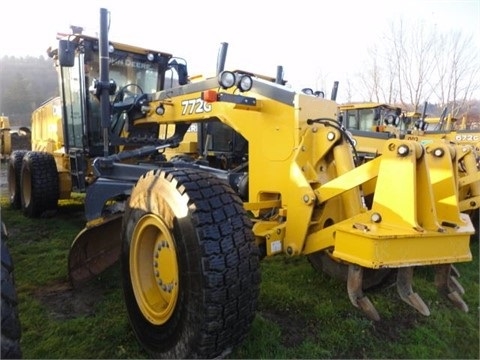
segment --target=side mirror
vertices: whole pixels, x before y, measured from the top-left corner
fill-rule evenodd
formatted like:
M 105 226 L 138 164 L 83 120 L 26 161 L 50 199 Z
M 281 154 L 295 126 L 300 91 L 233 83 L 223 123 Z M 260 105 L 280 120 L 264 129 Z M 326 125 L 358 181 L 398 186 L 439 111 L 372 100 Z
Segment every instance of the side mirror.
M 75 62 L 75 45 L 73 42 L 66 40 L 59 40 L 58 55 L 59 62 L 60 66 L 65 67 L 73 67 Z

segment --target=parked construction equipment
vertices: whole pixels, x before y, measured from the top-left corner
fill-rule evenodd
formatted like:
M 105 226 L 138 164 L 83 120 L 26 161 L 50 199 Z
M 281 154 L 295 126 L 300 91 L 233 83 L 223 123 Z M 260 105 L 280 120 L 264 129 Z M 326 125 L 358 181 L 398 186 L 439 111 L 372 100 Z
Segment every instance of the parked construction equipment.
M 189 77 L 186 65 L 168 53 L 140 49 L 108 42 L 107 9 L 100 9 L 100 39 L 77 34 L 61 40 L 51 53 L 56 62 L 63 85 L 59 107 L 56 122 L 63 131 L 46 140 L 44 148 L 23 155 L 20 183 L 30 189 L 31 196 L 22 193 L 21 202 L 26 214 L 33 216 L 51 208 L 56 201 L 70 191 L 85 191 L 86 226 L 73 241 L 68 262 L 70 279 L 77 288 L 120 259 L 125 301 L 130 323 L 140 343 L 152 356 L 171 358 L 209 358 L 225 356 L 244 340 L 255 316 L 261 283 L 260 260 L 266 256 L 305 256 L 319 269 L 333 261 L 346 274 L 347 292 L 352 304 L 374 320 L 381 318 L 363 290 L 371 284 L 380 284 L 395 269 L 400 298 L 425 316 L 431 311 L 412 287 L 413 267 L 434 266 L 436 287 L 459 309 L 469 311 L 462 298 L 463 288 L 452 274 L 453 264 L 472 260 L 469 242 L 474 229 L 469 216 L 460 211 L 457 194 L 456 167 L 461 154 L 457 147 L 438 140 L 426 145 L 403 139 L 386 139 L 381 155 L 357 167 L 352 156 L 350 136 L 338 122 L 338 105 L 335 101 L 298 92 L 286 87 L 280 77 L 270 80 L 247 71 L 225 70 L 226 45 L 220 53 L 215 77 Z M 192 125 L 206 130 L 201 157 L 166 159 L 165 150 L 179 146 Z M 45 198 L 36 197 L 45 175 L 49 179 Z M 239 134 L 238 143 L 224 137 L 224 128 Z M 363 198 L 371 188 L 374 200 L 367 208 Z M 39 143 L 37 134 L 31 140 Z

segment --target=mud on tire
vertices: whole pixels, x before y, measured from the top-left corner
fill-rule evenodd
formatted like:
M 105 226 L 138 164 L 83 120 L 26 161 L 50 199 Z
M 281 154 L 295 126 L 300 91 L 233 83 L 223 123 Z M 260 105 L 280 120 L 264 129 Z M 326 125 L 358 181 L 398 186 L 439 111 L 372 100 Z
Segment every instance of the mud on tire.
M 18 359 L 22 357 L 22 353 L 20 347 L 21 329 L 18 313 L 18 307 L 17 296 L 13 273 L 13 263 L 6 241 L 6 231 L 2 222 L 1 237 L 1 323 L 1 359 Z

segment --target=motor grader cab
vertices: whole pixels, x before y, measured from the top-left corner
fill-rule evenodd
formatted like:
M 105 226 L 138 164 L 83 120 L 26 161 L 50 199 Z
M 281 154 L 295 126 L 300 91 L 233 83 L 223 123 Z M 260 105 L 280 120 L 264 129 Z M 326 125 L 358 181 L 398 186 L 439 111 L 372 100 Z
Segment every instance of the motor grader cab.
M 473 230 L 469 217 L 459 211 L 455 179 L 456 149 L 443 142 L 433 143 L 425 147 L 419 143 L 402 139 L 387 139 L 381 155 L 358 167 L 354 165 L 348 134 L 338 123 L 338 104 L 334 101 L 308 95 L 245 72 L 220 69 L 218 76 L 207 77 L 123 101 L 130 126 L 170 125 L 174 127 L 174 136 L 158 137 L 156 144 L 122 149 L 117 153 L 109 154 L 110 143 L 104 144 L 103 151 L 92 162 L 93 178 L 86 190 L 85 205 L 86 226 L 74 240 L 68 258 L 69 276 L 74 286 L 80 286 L 120 259 L 124 297 L 131 326 L 141 344 L 152 356 L 170 358 L 203 358 L 224 357 L 246 337 L 255 316 L 261 285 L 260 260 L 265 256 L 307 256 L 313 264 L 319 264 L 326 258 L 335 260 L 345 274 L 347 292 L 351 302 L 373 320 L 379 320 L 379 314 L 363 291 L 371 279 L 378 285 L 394 269 L 397 273 L 397 289 L 403 300 L 425 316 L 431 311 L 412 287 L 413 267 L 434 266 L 436 287 L 460 309 L 468 312 L 468 306 L 462 299 L 463 289 L 452 275 L 453 264 L 472 260 L 468 239 Z M 248 157 L 242 166 L 224 169 L 199 162 L 169 161 L 156 156 L 166 148 L 178 146 L 192 124 L 203 124 L 217 121 L 239 133 L 248 143 Z M 108 132 L 115 109 L 110 102 L 109 66 L 100 66 L 100 79 L 96 87 L 101 109 L 101 132 Z M 107 9 L 100 9 L 100 58 L 108 64 Z M 366 208 L 362 199 L 362 186 L 373 181 L 375 194 L 371 207 Z M 75 68 L 75 62 L 66 63 L 65 67 Z M 402 177 L 401 187 L 397 185 L 399 173 Z
M 345 128 L 351 133 L 359 161 L 369 160 L 379 155 L 379 152 L 383 147 L 386 140 L 392 138 L 401 138 L 403 124 L 402 109 L 388 104 L 368 102 L 369 103 L 347 103 L 339 105 L 339 113 L 340 121 Z
M 98 156 L 115 154 L 124 149 L 133 149 L 148 145 L 155 146 L 159 137 L 159 124 L 139 121 L 133 122 L 144 115 L 132 104 L 146 100 L 146 94 L 187 82 L 188 77 L 185 62 L 168 53 L 111 42 L 106 44 L 109 53 L 108 62 L 102 61 L 99 55 L 100 39 L 80 33 L 72 33 L 59 40 L 58 47 L 48 48 L 48 54 L 53 60 L 58 72 L 60 96 L 48 100 L 32 113 L 32 151 L 16 151 L 10 159 L 9 172 L 10 203 L 15 208 L 21 208 L 27 216 L 36 217 L 56 208 L 58 200 L 70 198 L 72 192 L 84 193 L 95 177 L 92 166 L 93 159 Z M 102 79 L 108 88 L 106 110 L 100 107 L 100 71 L 102 66 L 109 67 L 109 79 Z M 102 120 L 102 113 L 108 110 L 110 115 Z
M 386 131 L 388 126 L 399 127 L 402 112 L 401 108 L 381 103 L 347 103 L 339 106 L 339 110 L 343 116 L 343 125 L 349 130 L 371 131 L 382 132 Z

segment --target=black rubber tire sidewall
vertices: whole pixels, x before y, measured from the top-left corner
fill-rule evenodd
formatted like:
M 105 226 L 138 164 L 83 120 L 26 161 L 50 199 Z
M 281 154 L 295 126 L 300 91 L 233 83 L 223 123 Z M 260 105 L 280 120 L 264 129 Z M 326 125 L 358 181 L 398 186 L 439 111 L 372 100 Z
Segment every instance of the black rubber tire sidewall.
M 255 244 L 250 221 L 239 198 L 227 184 L 212 175 L 189 169 L 170 169 L 149 172 L 140 179 L 133 191 L 125 212 L 122 233 L 122 267 L 124 295 L 131 325 L 140 343 L 155 357 L 174 358 L 204 358 L 223 357 L 244 340 L 249 331 L 254 318 L 259 294 L 260 274 L 258 248 Z M 167 222 L 175 239 L 179 276 L 179 293 L 175 311 L 164 325 L 154 325 L 145 319 L 138 307 L 131 284 L 129 263 L 130 239 L 138 219 L 146 213 L 155 213 Z
M 21 329 L 18 311 L 18 304 L 13 271 L 14 271 L 13 261 L 6 242 L 6 235 L 3 231 L 3 225 L 2 223 L 1 246 L 1 332 L 1 359 L 20 359 L 22 355 L 20 344 L 21 336 Z
M 26 150 L 17 150 L 13 151 L 9 158 L 8 174 L 9 198 L 10 204 L 12 208 L 17 209 L 21 209 L 21 175 L 22 163 L 24 155 L 29 151 Z
M 53 155 L 43 152 L 30 151 L 26 153 L 23 158 L 21 176 L 21 202 L 22 210 L 25 216 L 34 218 L 39 217 L 47 211 L 56 211 L 59 197 L 59 179 L 55 161 Z M 30 183 L 30 188 L 24 184 Z M 30 196 L 24 195 L 28 192 Z

